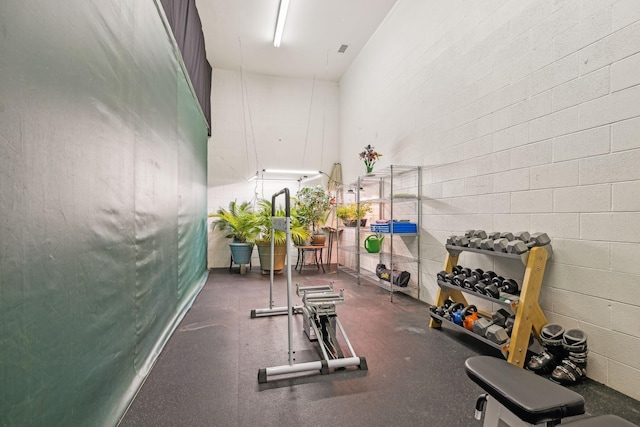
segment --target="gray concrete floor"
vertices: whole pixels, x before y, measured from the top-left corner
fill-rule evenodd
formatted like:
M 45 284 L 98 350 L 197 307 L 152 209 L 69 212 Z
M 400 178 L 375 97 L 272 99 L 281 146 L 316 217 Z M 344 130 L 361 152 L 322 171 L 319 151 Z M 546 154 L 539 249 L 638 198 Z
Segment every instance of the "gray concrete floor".
M 349 368 L 326 375 L 311 373 L 272 379 L 265 384 L 258 384 L 258 369 L 287 364 L 287 316 L 279 316 L 250 319 L 250 310 L 268 307 L 269 277 L 255 268 L 244 275 L 220 269 L 212 271 L 206 285 L 161 354 L 148 378 L 122 421 L 120 426 L 328 426 L 481 426 L 473 417 L 475 401 L 482 390 L 469 380 L 464 371 L 464 362 L 468 357 L 480 354 L 500 356 L 494 350 L 466 335 L 447 327 L 437 330 L 428 328 L 428 306 L 398 293 L 391 304 L 388 292 L 372 284 L 357 285 L 351 278 L 330 268 L 325 275 L 313 269 L 292 273 L 292 285 L 322 285 L 335 281 L 335 288 L 345 288 L 346 302 L 337 306 L 339 317 L 357 354 L 366 357 L 369 370 Z M 587 415 L 613 413 L 640 425 L 640 403 L 600 384 L 588 380 L 572 389 L 585 396 Z M 296 352 L 296 361 L 318 360 L 317 344 L 310 342 L 302 332 L 302 315 L 294 316 L 293 348 Z M 276 306 L 286 305 L 286 275 L 278 275 L 274 282 Z M 293 293 L 294 304 L 299 304 L 299 298 Z

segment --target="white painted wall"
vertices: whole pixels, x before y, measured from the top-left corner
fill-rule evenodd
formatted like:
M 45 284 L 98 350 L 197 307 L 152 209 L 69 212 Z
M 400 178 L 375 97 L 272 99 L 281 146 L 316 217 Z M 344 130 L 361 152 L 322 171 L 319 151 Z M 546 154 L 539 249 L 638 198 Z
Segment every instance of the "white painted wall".
M 318 80 L 293 79 L 214 69 L 212 83 L 212 136 L 209 141 L 209 166 L 208 211 L 214 214 L 220 206 L 227 208 L 230 201 L 256 201 L 261 198 L 270 199 L 272 195 L 286 186 L 293 197 L 301 184 L 297 181 L 260 183 L 247 181 L 251 176 L 265 168 L 286 169 L 320 170 L 329 174 L 334 163 L 338 161 L 339 113 L 338 83 Z M 230 254 L 224 238 L 217 232 L 209 232 L 208 268 L 228 267 Z M 305 185 L 327 184 L 327 176 L 322 178 Z M 258 265 L 256 249 L 254 265 Z M 284 201 L 282 196 L 277 200 Z
M 640 330 L 636 325 L 640 314 L 640 36 L 640 2 L 633 0 L 449 0 L 401 0 L 340 82 L 341 160 L 346 182 L 364 171 L 357 154 L 367 142 L 384 154 L 380 167 L 392 164 L 424 165 L 424 189 L 422 250 L 424 299 L 433 303 L 437 289 L 435 274 L 443 267 L 445 236 L 469 229 L 546 231 L 553 239 L 554 256 L 547 268 L 540 302 L 549 321 L 584 330 L 590 335 L 588 376 L 640 400 Z M 522 267 L 464 253 L 460 263 L 486 268 L 502 269 L 504 273 L 522 276 Z

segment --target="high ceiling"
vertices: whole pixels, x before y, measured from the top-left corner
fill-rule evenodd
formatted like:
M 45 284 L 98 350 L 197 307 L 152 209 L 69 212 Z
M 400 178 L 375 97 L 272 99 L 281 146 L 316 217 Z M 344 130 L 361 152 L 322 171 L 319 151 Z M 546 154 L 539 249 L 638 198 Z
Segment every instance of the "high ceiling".
M 195 0 L 202 21 L 208 59 L 212 67 L 285 77 L 310 78 L 332 81 L 338 81 L 396 2 L 396 0 L 291 0 L 281 45 L 278 49 L 273 46 L 273 37 L 280 0 Z M 349 45 L 344 53 L 337 52 L 341 45 Z

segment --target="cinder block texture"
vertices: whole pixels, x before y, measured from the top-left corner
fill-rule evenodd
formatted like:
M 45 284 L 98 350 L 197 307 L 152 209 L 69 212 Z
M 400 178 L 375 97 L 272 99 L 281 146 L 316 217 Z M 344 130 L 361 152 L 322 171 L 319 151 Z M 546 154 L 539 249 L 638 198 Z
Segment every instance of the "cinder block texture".
M 534 189 L 558 187 L 573 187 L 579 184 L 579 161 L 570 161 L 550 164 L 537 167 L 530 168 L 530 188 Z
M 637 387 L 640 382 L 640 369 L 634 368 L 622 363 L 619 363 L 609 358 L 608 380 L 607 384 L 611 385 L 611 387 L 637 400 L 640 400 L 640 388 Z
M 577 187 L 559 188 L 554 190 L 553 201 L 554 211 L 559 212 L 607 212 L 611 210 L 611 186 L 608 184 L 595 185 Z
M 553 159 L 557 162 L 594 156 L 609 153 L 610 149 L 610 129 L 607 125 L 602 127 L 591 129 L 587 131 L 578 132 L 563 136 L 554 139 L 553 152 Z
M 555 248 L 543 282 L 544 308 L 549 320 L 562 321 L 566 327 L 583 327 L 593 334 L 594 369 L 588 375 L 626 393 L 637 394 L 624 377 L 638 378 L 638 333 L 616 326 L 640 311 L 640 201 L 640 2 L 633 0 L 572 0 L 558 1 L 512 0 L 438 2 L 434 0 L 400 0 L 340 81 L 340 146 L 345 182 L 352 181 L 361 168 L 356 155 L 364 140 L 373 142 L 387 164 L 413 164 L 419 158 L 424 168 L 424 193 L 430 196 L 423 210 L 424 235 L 443 237 L 469 229 L 547 231 Z M 488 259 L 494 268 L 512 272 L 507 263 Z M 473 260 L 483 266 L 481 254 Z
M 616 91 L 640 84 L 640 74 L 638 71 L 640 68 L 640 54 L 635 54 L 611 65 L 611 91 Z M 635 3 L 640 5 L 640 1 Z
M 612 151 L 620 151 L 638 148 L 640 148 L 640 118 L 635 118 L 616 123 L 611 126 L 612 130 L 611 140 L 612 146 L 611 145 Z

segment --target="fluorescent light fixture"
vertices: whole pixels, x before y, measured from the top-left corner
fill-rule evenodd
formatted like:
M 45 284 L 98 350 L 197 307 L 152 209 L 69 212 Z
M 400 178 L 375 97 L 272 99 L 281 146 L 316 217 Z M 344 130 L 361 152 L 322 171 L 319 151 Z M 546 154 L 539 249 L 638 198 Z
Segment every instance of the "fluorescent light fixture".
M 280 4 L 278 14 L 274 38 L 274 47 L 279 47 L 281 43 L 282 38 L 289 5 L 289 0 L 280 0 Z
M 316 179 L 321 177 L 322 175 L 321 173 L 317 173 L 316 175 L 308 177 L 308 176 L 300 180 L 301 183 L 305 183 Z
M 320 174 L 321 172 L 317 170 L 299 170 L 277 169 L 263 169 L 264 174 L 265 173 L 284 174 L 305 175 L 307 176 L 311 175 Z
M 256 182 L 297 182 L 300 180 L 294 178 L 288 179 L 267 178 L 266 178 L 260 178 L 256 179 Z

